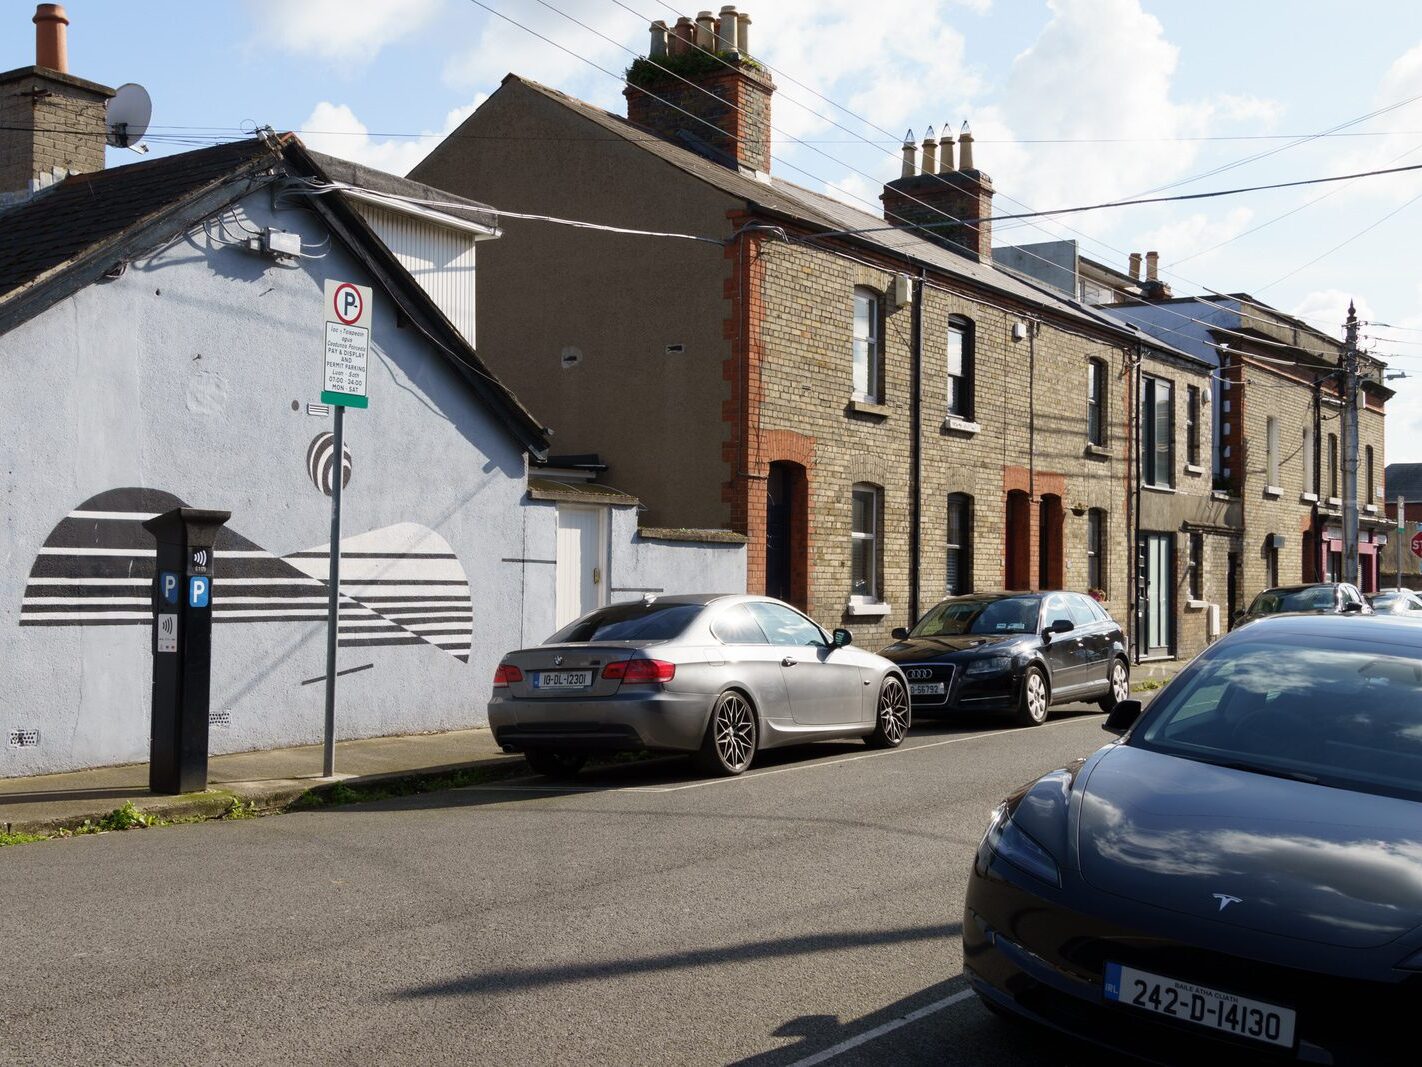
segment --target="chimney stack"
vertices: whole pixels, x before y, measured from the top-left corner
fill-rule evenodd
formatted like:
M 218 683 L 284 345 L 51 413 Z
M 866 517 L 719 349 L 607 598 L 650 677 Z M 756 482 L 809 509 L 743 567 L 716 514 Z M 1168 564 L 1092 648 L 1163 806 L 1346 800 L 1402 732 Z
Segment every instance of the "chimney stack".
M 677 19 L 664 54 L 658 54 L 659 24 L 651 26 L 652 47 L 648 57 L 633 62 L 625 92 L 628 120 L 673 143 L 737 169 L 768 175 L 771 165 L 771 98 L 775 87 L 766 69 L 749 56 L 748 47 L 750 17 L 729 3 L 721 8 L 719 18 L 701 10 L 694 21 L 684 16 Z
M 1149 251 L 1145 254 L 1146 278 L 1141 284 L 1141 298 L 1147 300 L 1160 300 L 1169 299 L 1172 295 L 1172 290 L 1168 283 L 1162 282 L 1158 275 L 1158 263 L 1159 257 L 1157 251 Z
M 1140 252 L 1133 252 L 1129 254 L 1128 263 L 1128 274 L 1132 281 L 1139 282 L 1141 278 L 1141 266 L 1142 260 Z
M 946 125 L 944 135 L 936 142 L 939 155 L 935 174 L 929 138 L 923 142 L 924 160 L 922 171 L 915 165 L 915 147 L 911 130 L 903 146 L 903 165 L 901 177 L 888 183 L 881 195 L 886 221 L 913 228 L 918 236 L 931 240 L 967 258 L 981 262 L 991 262 L 991 226 L 993 187 L 990 177 L 974 167 L 972 134 L 966 121 L 958 138 L 959 154 L 957 169 L 953 165 L 953 138 Z
M 21 199 L 69 175 L 103 169 L 107 134 L 107 104 L 115 90 L 74 76 L 68 72 L 66 33 L 69 20 L 61 4 L 39 4 L 32 20 L 35 26 L 36 48 L 35 64 L 0 74 L 0 203 Z
M 922 144 L 922 159 L 921 168 L 923 174 L 934 174 L 938 173 L 937 154 L 938 144 L 933 127 L 929 126 Z

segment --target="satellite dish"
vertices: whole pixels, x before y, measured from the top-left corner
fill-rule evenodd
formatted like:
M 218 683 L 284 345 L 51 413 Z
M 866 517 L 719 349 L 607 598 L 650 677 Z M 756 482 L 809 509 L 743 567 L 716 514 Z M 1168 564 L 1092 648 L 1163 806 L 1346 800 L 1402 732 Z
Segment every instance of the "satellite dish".
M 107 106 L 107 144 L 116 147 L 133 147 L 145 136 L 151 118 L 152 108 L 151 98 L 143 87 L 135 83 L 127 83 L 119 87 Z

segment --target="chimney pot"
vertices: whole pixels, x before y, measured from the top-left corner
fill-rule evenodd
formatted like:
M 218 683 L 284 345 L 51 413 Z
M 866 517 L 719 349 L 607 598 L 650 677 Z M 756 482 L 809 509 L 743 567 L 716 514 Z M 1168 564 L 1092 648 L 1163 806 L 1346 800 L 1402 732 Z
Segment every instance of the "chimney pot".
M 1154 251 L 1148 251 L 1145 256 L 1146 268 L 1146 279 L 1149 283 L 1158 281 L 1158 252 Z
M 68 73 L 67 50 L 67 27 L 70 21 L 62 4 L 44 3 L 38 5 L 32 20 L 36 27 L 36 65 L 61 73 Z
M 695 30 L 693 20 L 689 17 L 683 16 L 678 18 L 669 38 L 670 53 L 674 56 L 682 55 L 691 51 L 691 44 L 694 38 Z
M 715 32 L 714 28 L 715 20 L 713 12 L 707 10 L 699 12 L 696 18 L 696 26 L 695 43 L 696 47 L 706 51 L 714 51 L 716 46 L 715 41 Z
M 1134 281 L 1139 282 L 1141 277 L 1141 262 L 1142 258 L 1140 252 L 1131 252 L 1128 258 L 1128 273 L 1130 278 Z
M 922 145 L 922 173 L 928 175 L 935 174 L 937 170 L 937 141 L 934 130 L 931 125 L 927 130 Z
M 741 55 L 746 56 L 750 55 L 749 42 L 749 28 L 751 24 L 751 16 L 746 13 L 739 13 L 737 17 L 738 25 L 737 50 Z
M 720 11 L 720 16 L 716 23 L 717 37 L 717 52 L 736 52 L 738 43 L 738 22 L 736 9 L 734 5 L 724 5 Z
M 649 58 L 659 58 L 667 55 L 668 41 L 668 28 L 665 21 L 658 20 L 653 22 L 650 27 L 650 35 Z
M 959 150 L 959 163 L 958 170 L 963 171 L 974 170 L 973 147 L 973 136 L 966 120 L 963 124 L 958 140 Z
M 906 133 L 902 149 L 902 164 L 901 177 L 906 178 L 913 177 L 917 173 L 916 158 L 916 145 L 913 132 L 911 128 Z
M 946 122 L 943 127 L 943 133 L 939 140 L 939 175 L 951 174 L 954 168 L 954 138 L 951 132 L 951 128 Z

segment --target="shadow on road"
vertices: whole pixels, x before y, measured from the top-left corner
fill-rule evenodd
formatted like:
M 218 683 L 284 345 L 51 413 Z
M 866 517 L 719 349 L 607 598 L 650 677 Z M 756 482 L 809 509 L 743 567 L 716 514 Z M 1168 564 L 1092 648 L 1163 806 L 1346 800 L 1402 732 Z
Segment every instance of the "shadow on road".
M 812 934 L 705 949 L 693 949 L 643 958 L 485 971 L 461 979 L 408 988 L 393 995 L 400 999 L 434 998 L 527 991 L 559 984 L 596 981 L 692 968 L 761 961 L 773 959 L 959 937 L 962 924 L 953 922 L 935 925 L 870 931 Z

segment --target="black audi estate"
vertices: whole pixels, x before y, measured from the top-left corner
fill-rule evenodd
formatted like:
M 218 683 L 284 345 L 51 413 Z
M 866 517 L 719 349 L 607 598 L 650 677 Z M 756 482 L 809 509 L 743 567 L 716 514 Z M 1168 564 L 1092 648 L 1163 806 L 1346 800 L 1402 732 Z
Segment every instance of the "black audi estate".
M 1118 704 L 1103 727 L 1121 738 L 1017 790 L 994 812 L 970 873 L 962 932 L 965 973 L 984 1003 L 999 1014 L 1021 1016 L 1159 1063 L 1417 1064 L 1416 1013 L 1422 1001 L 1422 628 L 1401 618 L 1285 615 L 1260 620 L 1221 639 L 1188 666 L 1145 708 L 1130 698 Z
M 1084 700 L 1097 701 L 1105 712 L 1129 696 L 1129 663 L 1125 633 L 1097 601 L 1081 594 L 1060 591 L 1036 593 L 980 593 L 949 598 L 932 607 L 911 629 L 895 629 L 895 642 L 879 653 L 902 666 L 908 679 L 913 714 L 928 716 L 967 711 L 1001 711 L 1010 713 L 1021 726 L 1044 723 L 1052 704 Z

